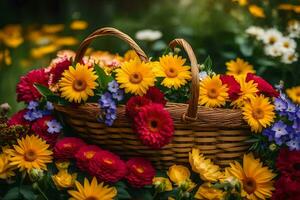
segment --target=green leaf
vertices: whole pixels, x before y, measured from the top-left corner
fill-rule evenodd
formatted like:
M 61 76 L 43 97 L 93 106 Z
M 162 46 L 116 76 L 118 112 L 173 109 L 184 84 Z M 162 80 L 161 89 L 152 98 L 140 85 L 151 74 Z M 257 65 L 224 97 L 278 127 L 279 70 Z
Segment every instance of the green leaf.
M 15 188 L 11 188 L 6 194 L 3 198 L 2 200 L 16 200 L 20 199 L 19 187 L 13 187 Z
M 117 192 L 118 190 L 117 194 L 117 198 L 121 200 L 124 199 L 132 199 L 132 198 L 128 192 L 124 187 L 117 187 Z
M 205 66 L 205 70 L 203 71 L 211 71 L 212 67 L 212 61 L 209 55 L 205 60 L 203 64 Z
M 113 79 L 113 77 L 106 74 L 104 70 L 100 67 L 99 66 L 95 66 L 95 70 L 98 77 L 98 79 L 97 79 L 101 89 L 106 89 L 109 82 L 111 82 Z
M 54 94 L 50 89 L 43 85 L 39 84 L 34 84 L 35 88 L 38 90 L 41 95 L 47 98 L 49 96 L 54 95 Z
M 20 192 L 24 198 L 24 199 L 28 200 L 32 200 L 36 198 L 36 196 L 32 189 L 32 186 L 26 185 L 27 186 L 23 186 L 20 188 Z

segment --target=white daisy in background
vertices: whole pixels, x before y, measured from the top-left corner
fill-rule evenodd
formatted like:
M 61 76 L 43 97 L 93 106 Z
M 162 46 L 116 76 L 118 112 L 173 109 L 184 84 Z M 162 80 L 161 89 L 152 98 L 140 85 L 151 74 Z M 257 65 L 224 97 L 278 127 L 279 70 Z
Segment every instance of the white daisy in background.
M 298 53 L 294 51 L 289 51 L 291 52 L 285 52 L 282 57 L 281 60 L 281 62 L 286 64 L 290 64 L 297 61 L 298 59 Z
M 274 44 L 276 45 L 267 45 L 264 47 L 264 51 L 266 55 L 273 57 L 277 57 L 282 56 L 283 53 L 281 48 L 279 47 L 281 46 Z
M 257 40 L 261 40 L 264 33 L 265 32 L 263 28 L 256 26 L 251 26 L 247 28 L 245 32 L 250 35 L 255 37 Z
M 283 37 L 281 32 L 274 28 L 273 28 L 266 30 L 262 36 L 262 41 L 263 39 L 264 44 L 269 45 L 273 45 L 275 44 Z
M 146 41 L 154 41 L 160 39 L 162 37 L 162 33 L 159 31 L 157 30 L 146 29 L 138 31 L 135 35 L 136 39 Z
M 300 38 L 300 21 L 294 20 L 290 21 L 289 21 L 288 25 L 287 30 L 289 34 L 289 37 L 294 38 Z
M 295 40 L 288 37 L 283 37 L 275 44 L 278 45 L 282 52 L 294 52 L 297 46 L 297 44 Z

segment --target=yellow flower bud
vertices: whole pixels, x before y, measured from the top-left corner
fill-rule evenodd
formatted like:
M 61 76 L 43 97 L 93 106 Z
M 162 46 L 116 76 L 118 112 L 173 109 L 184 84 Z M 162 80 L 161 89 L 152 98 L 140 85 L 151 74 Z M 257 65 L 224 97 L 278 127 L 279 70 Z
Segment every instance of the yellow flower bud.
M 210 183 L 205 183 L 201 185 L 195 195 L 195 198 L 198 199 L 213 200 L 217 200 L 222 199 L 223 195 L 224 195 L 222 191 L 212 187 Z
M 60 170 L 57 174 L 52 176 L 52 179 L 54 183 L 58 189 L 69 188 L 73 187 L 75 183 L 76 178 L 77 178 L 77 173 L 69 174 L 66 169 L 63 170 Z
M 190 178 L 190 172 L 188 168 L 184 166 L 180 165 L 174 165 L 170 167 L 167 173 L 167 174 L 171 180 L 173 182 L 177 185 L 181 185 L 180 184 L 185 182 L 186 181 Z
M 160 192 L 171 191 L 172 189 L 172 184 L 168 178 L 160 177 L 154 177 L 152 181 L 154 186 L 155 186 L 156 189 Z

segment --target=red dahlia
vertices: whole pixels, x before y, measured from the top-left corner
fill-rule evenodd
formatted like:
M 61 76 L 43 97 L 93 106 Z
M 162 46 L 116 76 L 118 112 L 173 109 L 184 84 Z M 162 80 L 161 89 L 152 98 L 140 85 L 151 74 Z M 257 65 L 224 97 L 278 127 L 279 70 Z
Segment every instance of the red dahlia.
M 288 174 L 293 176 L 299 178 L 299 184 L 300 182 L 300 151 L 291 151 L 287 148 L 281 148 L 279 155 L 277 158 L 276 163 L 276 168 L 280 170 L 282 174 Z
M 19 125 L 25 126 L 29 126 L 32 124 L 29 121 L 25 120 L 24 116 L 28 110 L 26 109 L 22 109 L 24 110 L 21 110 L 16 113 L 9 119 L 7 123 L 9 127 L 10 126 Z
M 293 175 L 289 176 L 285 175 L 283 175 L 276 181 L 275 186 L 275 190 L 273 194 L 272 195 L 272 200 L 299 200 L 300 194 L 300 189 L 299 191 L 300 186 L 300 182 L 299 178 L 298 180 L 293 177 Z
M 126 106 L 126 114 L 132 119 L 136 116 L 141 108 L 142 107 L 151 103 L 151 101 L 145 97 L 141 96 L 133 96 L 127 101 Z
M 232 75 L 221 75 L 220 78 L 222 82 L 223 86 L 224 85 L 226 84 L 229 89 L 228 92 L 230 99 L 231 100 L 233 101 L 237 99 L 238 98 L 241 91 L 240 89 L 240 85 Z
M 278 97 L 279 95 L 279 93 L 275 90 L 271 84 L 270 84 L 265 80 L 259 76 L 255 75 L 251 73 L 248 73 L 246 79 L 247 83 L 248 82 L 251 80 L 252 80 L 259 85 L 257 86 L 260 92 L 270 97 Z
M 89 164 L 88 170 L 90 174 L 91 175 L 96 177 L 100 180 L 105 182 L 114 183 L 118 181 L 123 178 L 126 174 L 127 173 L 126 164 L 120 158 L 120 157 L 108 151 L 102 150 L 103 151 L 98 151 L 90 161 Z
M 20 101 L 24 101 L 28 103 L 31 101 L 38 100 L 42 97 L 41 96 L 40 94 L 34 86 L 35 83 L 40 84 L 46 86 L 48 86 L 48 76 L 44 69 L 37 69 L 31 71 L 24 76 L 21 77 L 16 89 L 17 95 L 17 99 L 20 103 Z
M 80 148 L 79 150 L 75 155 L 76 160 L 76 164 L 80 170 L 84 171 L 88 170 L 90 160 L 94 157 L 97 152 L 101 151 L 101 150 L 98 146 L 94 145 L 88 145 Z
M 133 158 L 129 160 L 128 160 L 126 164 L 127 166 L 128 172 L 126 177 L 125 177 L 129 184 L 134 187 L 139 188 L 140 188 L 146 185 L 151 185 L 152 183 L 152 179 L 154 178 L 155 174 L 155 170 L 150 161 L 147 160 L 143 158 Z
M 157 104 L 153 103 L 140 108 L 140 111 L 134 119 L 134 128 L 140 138 L 144 144 L 156 149 L 161 147 L 169 143 L 173 135 L 174 129 L 173 121 L 168 111 L 165 110 L 161 104 Z
M 161 105 L 165 106 L 167 101 L 165 100 L 164 95 L 157 87 L 150 87 L 147 92 L 145 96 L 148 100 L 149 99 L 154 103 L 163 104 Z
M 57 83 L 60 79 L 62 75 L 62 73 L 66 70 L 72 65 L 71 61 L 66 58 L 61 58 L 59 61 L 52 66 L 49 73 L 50 73 L 51 81 L 49 84 L 49 85 Z
M 80 148 L 86 145 L 81 139 L 73 137 L 65 137 L 57 142 L 54 147 L 54 158 L 63 160 L 70 159 L 75 157 L 75 155 Z

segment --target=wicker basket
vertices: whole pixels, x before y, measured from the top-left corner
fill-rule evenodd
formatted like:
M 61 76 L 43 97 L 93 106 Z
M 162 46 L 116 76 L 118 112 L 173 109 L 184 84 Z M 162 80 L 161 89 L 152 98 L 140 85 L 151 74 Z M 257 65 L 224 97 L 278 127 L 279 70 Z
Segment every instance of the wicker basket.
M 99 144 L 103 148 L 113 151 L 122 156 L 127 157 L 141 156 L 150 159 L 157 169 L 165 169 L 174 164 L 183 164 L 188 163 L 188 152 L 190 152 L 192 147 L 197 147 L 208 157 L 213 159 L 215 163 L 225 167 L 230 162 L 237 159 L 246 152 L 249 147 L 248 139 L 250 134 L 249 128 L 243 120 L 241 111 L 236 109 L 229 109 L 209 108 L 198 106 L 199 87 L 198 70 L 196 58 L 190 45 L 184 39 L 175 39 L 170 44 L 171 49 L 177 45 L 181 46 L 186 52 L 191 62 L 192 72 L 192 78 L 191 97 L 189 104 L 175 103 L 167 103 L 166 108 L 170 113 L 174 122 L 175 132 L 171 143 L 158 150 L 154 150 L 142 144 L 140 140 L 132 129 L 131 124 L 125 113 L 125 106 L 122 105 L 117 108 L 117 118 L 112 127 L 109 127 L 97 121 L 97 117 L 101 111 L 97 103 L 87 103 L 83 105 L 69 107 L 58 105 L 54 106 L 56 110 L 63 114 L 65 122 L 71 126 L 81 137 L 93 143 Z M 76 55 L 75 61 L 81 60 L 90 42 L 96 38 L 107 35 L 117 36 L 129 44 L 136 52 L 142 60 L 147 61 L 147 56 L 129 36 L 113 28 L 103 28 L 97 30 L 85 39 L 81 44 Z

